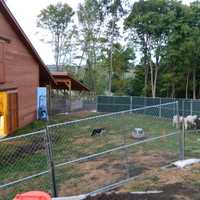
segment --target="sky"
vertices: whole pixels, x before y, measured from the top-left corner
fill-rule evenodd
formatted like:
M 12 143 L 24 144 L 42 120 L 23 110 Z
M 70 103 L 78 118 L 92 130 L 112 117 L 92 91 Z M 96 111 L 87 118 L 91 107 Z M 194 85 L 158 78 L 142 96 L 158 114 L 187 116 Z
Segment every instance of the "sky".
M 43 60 L 46 64 L 52 64 L 54 63 L 54 59 L 52 49 L 50 45 L 45 43 L 41 41 L 42 37 L 41 34 L 38 34 L 37 22 L 37 15 L 41 12 L 39 11 L 45 8 L 50 4 L 55 4 L 58 2 L 68 3 L 72 8 L 76 11 L 78 7 L 78 4 L 83 2 L 85 0 L 33 0 L 35 1 L 29 0 L 7 0 L 7 4 L 13 14 L 24 31 L 28 37 L 31 41 L 33 45 L 36 49 Z M 183 0 L 183 3 L 189 4 L 189 3 L 193 1 L 194 0 Z M 132 0 L 133 2 L 136 0 Z

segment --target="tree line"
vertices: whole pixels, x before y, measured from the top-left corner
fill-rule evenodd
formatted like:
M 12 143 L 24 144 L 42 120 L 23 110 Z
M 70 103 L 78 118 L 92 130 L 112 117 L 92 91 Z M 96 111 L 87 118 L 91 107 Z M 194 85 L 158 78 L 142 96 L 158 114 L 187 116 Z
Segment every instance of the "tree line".
M 43 29 L 49 34 L 48 38 L 54 52 L 56 65 L 58 71 L 67 71 L 72 73 L 84 83 L 88 85 L 90 89 L 98 94 L 135 95 L 171 97 L 196 98 L 200 98 L 200 1 L 194 1 L 189 5 L 185 5 L 181 1 L 173 0 L 140 0 L 133 3 L 131 0 L 86 0 L 80 4 L 75 12 L 67 3 L 58 3 L 54 5 L 50 5 L 41 11 L 38 17 L 38 27 Z

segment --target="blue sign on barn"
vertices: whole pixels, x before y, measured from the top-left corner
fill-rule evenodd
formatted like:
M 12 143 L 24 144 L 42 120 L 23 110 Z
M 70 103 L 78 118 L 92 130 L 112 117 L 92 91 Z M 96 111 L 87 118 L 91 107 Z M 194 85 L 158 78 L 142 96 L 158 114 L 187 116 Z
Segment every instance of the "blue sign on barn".
M 37 119 L 42 120 L 48 120 L 48 116 L 47 101 L 47 88 L 43 87 L 38 87 L 37 90 Z

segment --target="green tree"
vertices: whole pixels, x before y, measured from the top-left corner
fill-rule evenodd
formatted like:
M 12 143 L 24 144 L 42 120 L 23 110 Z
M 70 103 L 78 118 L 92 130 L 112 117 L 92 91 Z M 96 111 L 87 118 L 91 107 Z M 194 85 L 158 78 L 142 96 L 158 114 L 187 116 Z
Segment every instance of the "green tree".
M 172 84 L 172 92 L 174 97 L 176 88 L 175 85 L 178 86 L 179 84 L 177 81 L 177 73 L 180 76 L 186 77 L 186 81 L 182 82 L 185 86 L 185 98 L 189 98 L 190 80 L 192 78 L 192 89 L 193 97 L 195 100 L 197 91 L 196 92 L 197 86 L 196 81 L 197 77 L 197 73 L 199 69 L 199 55 L 200 51 L 199 47 L 200 43 L 199 37 L 200 31 L 199 22 L 200 18 L 199 13 L 200 12 L 197 1 L 189 6 L 184 6 L 183 4 L 177 12 L 176 18 L 170 26 L 171 27 L 169 35 L 166 57 L 167 62 L 171 67 L 170 69 L 173 74 L 171 82 Z
M 121 46 L 119 43 L 115 43 L 114 45 L 113 43 L 113 67 L 112 82 L 112 86 L 111 91 L 116 94 L 125 94 L 125 89 L 127 77 L 131 72 L 133 70 L 134 64 L 135 55 L 132 49 L 133 48 L 125 47 Z M 109 48 L 105 48 L 103 51 L 101 58 L 101 64 L 102 68 L 107 71 L 107 74 L 109 72 L 110 60 L 110 50 Z
M 55 60 L 57 68 L 58 71 L 59 69 L 59 65 L 64 65 L 63 60 L 65 60 L 65 57 L 68 52 L 69 48 L 68 47 L 71 36 L 72 35 L 70 29 L 74 30 L 73 29 L 70 25 L 71 20 L 74 13 L 71 7 L 67 4 L 58 3 L 55 5 L 50 5 L 46 8 L 42 10 L 38 16 L 38 27 L 42 28 L 46 30 L 50 33 L 51 37 L 51 41 L 50 41 L 52 45 L 54 50 Z
M 134 3 L 132 10 L 130 14 L 127 18 L 125 22 L 125 27 L 130 30 L 134 40 L 139 46 L 142 54 L 143 60 L 143 64 L 145 68 L 145 90 L 146 92 L 148 81 L 148 77 L 150 77 L 151 91 L 153 97 L 157 96 L 156 95 L 158 75 L 160 69 L 160 65 L 163 55 L 164 49 L 167 43 L 168 35 L 169 30 L 170 32 L 170 25 L 174 19 L 174 14 L 176 7 L 177 2 L 172 0 L 152 0 L 144 1 L 140 0 L 139 2 Z
M 108 93 L 111 94 L 112 86 L 113 67 L 113 44 L 117 42 L 117 38 L 119 37 L 119 30 L 118 23 L 122 17 L 126 14 L 125 7 L 125 6 L 127 2 L 126 0 L 101 0 L 102 8 L 102 14 L 104 17 L 102 18 L 103 22 L 108 24 L 106 27 L 106 37 L 109 44 L 108 45 L 110 52 L 109 51 L 110 62 L 108 74 Z
M 85 72 L 85 80 L 90 81 L 89 85 L 91 89 L 91 90 L 95 91 L 96 89 L 96 79 L 95 74 L 96 76 L 96 70 L 97 58 L 100 51 L 98 47 L 100 46 L 99 41 L 99 40 L 101 36 L 101 26 L 102 22 L 101 17 L 101 6 L 97 0 L 85 0 L 85 2 L 84 3 L 79 5 L 78 12 L 78 17 L 80 25 L 79 30 L 79 37 L 78 42 L 82 53 L 80 61 L 80 65 L 81 67 L 83 61 L 86 60 Z

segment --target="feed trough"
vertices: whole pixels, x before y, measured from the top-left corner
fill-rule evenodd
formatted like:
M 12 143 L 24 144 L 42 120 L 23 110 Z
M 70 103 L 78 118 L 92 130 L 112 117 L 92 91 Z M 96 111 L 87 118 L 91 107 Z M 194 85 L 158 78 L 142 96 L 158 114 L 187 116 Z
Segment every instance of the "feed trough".
M 134 128 L 132 132 L 132 137 L 135 139 L 143 139 L 145 136 L 144 129 L 142 128 Z

